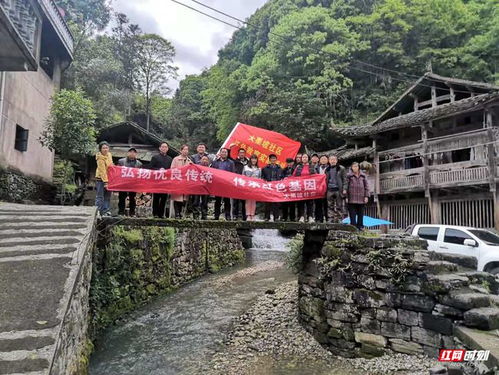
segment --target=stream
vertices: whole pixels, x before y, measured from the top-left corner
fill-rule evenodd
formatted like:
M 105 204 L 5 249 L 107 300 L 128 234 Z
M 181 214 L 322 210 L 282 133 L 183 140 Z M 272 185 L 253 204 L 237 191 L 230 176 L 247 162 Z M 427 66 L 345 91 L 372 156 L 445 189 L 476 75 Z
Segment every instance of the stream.
M 263 294 L 268 290 L 297 278 L 285 267 L 274 268 L 259 272 L 248 272 L 253 267 L 265 266 L 285 261 L 287 239 L 279 235 L 278 230 L 255 230 L 253 241 L 254 248 L 247 251 L 247 259 L 245 264 L 216 274 L 203 277 L 170 294 L 161 297 L 131 314 L 124 323 L 107 328 L 95 342 L 95 350 L 90 360 L 89 373 L 93 375 L 120 375 L 124 374 L 151 375 L 190 374 L 205 373 L 201 369 L 217 351 L 222 349 L 225 335 L 231 327 L 231 321 L 243 313 L 249 308 L 258 296 Z M 283 370 L 280 374 L 294 374 L 297 372 Z

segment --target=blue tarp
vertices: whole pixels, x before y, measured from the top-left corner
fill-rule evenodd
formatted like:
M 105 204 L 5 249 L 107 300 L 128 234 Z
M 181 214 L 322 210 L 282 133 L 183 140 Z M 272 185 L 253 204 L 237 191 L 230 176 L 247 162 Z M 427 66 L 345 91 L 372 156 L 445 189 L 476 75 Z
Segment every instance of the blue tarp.
M 381 219 L 375 218 L 368 216 L 364 216 L 363 219 L 363 223 L 365 227 L 369 227 L 381 225 L 389 225 L 394 223 Z M 350 218 L 348 217 L 341 221 L 345 224 L 350 224 Z

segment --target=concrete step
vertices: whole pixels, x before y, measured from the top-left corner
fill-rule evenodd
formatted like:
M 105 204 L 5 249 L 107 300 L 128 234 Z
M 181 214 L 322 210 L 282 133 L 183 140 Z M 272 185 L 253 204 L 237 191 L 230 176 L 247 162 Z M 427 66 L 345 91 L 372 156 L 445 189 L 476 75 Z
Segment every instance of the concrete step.
M 495 331 L 484 331 L 461 326 L 456 326 L 453 333 L 464 343 L 467 348 L 474 350 L 490 350 L 489 358 L 485 363 L 489 369 L 496 367 L 499 368 L 499 340 Z
M 48 336 L 26 336 L 26 337 L 10 339 L 0 339 L 0 352 L 24 351 L 28 351 L 40 349 L 46 347 L 55 343 L 55 338 Z
M 434 274 L 451 273 L 456 272 L 459 270 L 459 266 L 457 264 L 443 260 L 439 260 L 441 261 L 432 261 L 428 262 L 427 266 L 429 271 Z
M 76 210 L 72 209 L 62 210 L 22 210 L 8 211 L 0 209 L 0 215 L 6 216 L 29 215 L 48 215 L 67 216 L 71 216 L 76 214 L 86 216 L 90 216 L 90 212 Z
M 55 245 L 51 244 L 52 245 L 31 245 L 11 247 L 0 248 L 0 258 L 5 258 L 19 256 L 23 256 L 43 254 L 63 254 L 75 252 L 78 247 L 64 244 L 59 244 Z
M 85 222 L 68 223 L 48 221 L 40 222 L 29 222 L 23 223 L 15 222 L 5 221 L 0 223 L 0 231 L 5 230 L 10 230 L 15 229 L 19 230 L 26 229 L 51 229 L 55 228 L 62 229 L 70 229 L 79 230 L 86 229 L 87 226 Z
M 57 228 L 39 229 L 7 229 L 0 228 L 0 239 L 8 238 L 21 237 L 27 238 L 40 237 L 65 236 L 81 237 L 85 235 L 84 231 L 80 231 L 61 228 Z
M 8 361 L 10 360 L 0 360 L 0 374 L 20 374 L 38 372 L 44 372 L 48 371 L 49 363 L 47 359 L 43 358 L 22 358 L 24 359 Z
M 79 223 L 88 221 L 88 217 L 80 215 L 63 216 L 59 217 L 58 215 L 10 215 L 0 215 L 0 222 L 8 221 L 14 223 L 20 223 L 43 222 L 56 222 L 75 223 L 79 222 Z
M 83 235 L 76 238 L 68 236 L 50 236 L 46 237 L 26 238 L 22 237 L 0 238 L 0 248 L 8 248 L 21 245 L 37 245 L 60 244 L 75 244 L 81 242 Z

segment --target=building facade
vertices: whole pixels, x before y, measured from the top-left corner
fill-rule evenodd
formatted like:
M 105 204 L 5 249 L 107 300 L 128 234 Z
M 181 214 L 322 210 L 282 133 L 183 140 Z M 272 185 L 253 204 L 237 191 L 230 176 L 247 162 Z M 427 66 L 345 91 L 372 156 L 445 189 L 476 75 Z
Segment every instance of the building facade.
M 72 62 L 73 38 L 59 10 L 53 0 L 0 0 L 0 167 L 11 170 L 46 181 L 52 181 L 54 153 L 41 145 L 39 139 L 50 110 L 52 96 L 59 89 L 62 72 Z
M 489 84 L 446 77 L 427 72 L 391 106 L 369 125 L 340 128 L 333 127 L 333 132 L 347 140 L 345 146 L 336 151 L 346 164 L 352 161 L 368 161 L 373 167 L 370 172 L 375 200 L 370 212 L 393 222 L 396 228 L 404 228 L 415 223 L 428 223 L 470 226 L 499 229 L 499 87 Z

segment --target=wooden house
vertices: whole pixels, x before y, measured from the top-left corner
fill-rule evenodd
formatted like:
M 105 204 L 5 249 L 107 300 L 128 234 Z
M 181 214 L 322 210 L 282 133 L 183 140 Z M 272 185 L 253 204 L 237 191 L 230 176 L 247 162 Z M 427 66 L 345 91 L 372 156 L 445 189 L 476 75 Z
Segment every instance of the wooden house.
M 346 127 L 332 127 L 332 131 L 338 136 L 346 140 L 346 144 L 337 150 L 341 162 L 348 166 L 352 161 L 369 161 L 373 166 L 370 171 L 376 204 L 369 209 L 369 214 L 376 214 L 395 223 L 395 228 L 404 228 L 414 223 L 437 223 L 499 229 L 499 87 L 490 84 L 440 76 L 433 73 L 427 73 L 403 93 L 401 97 L 375 120 L 367 125 Z

